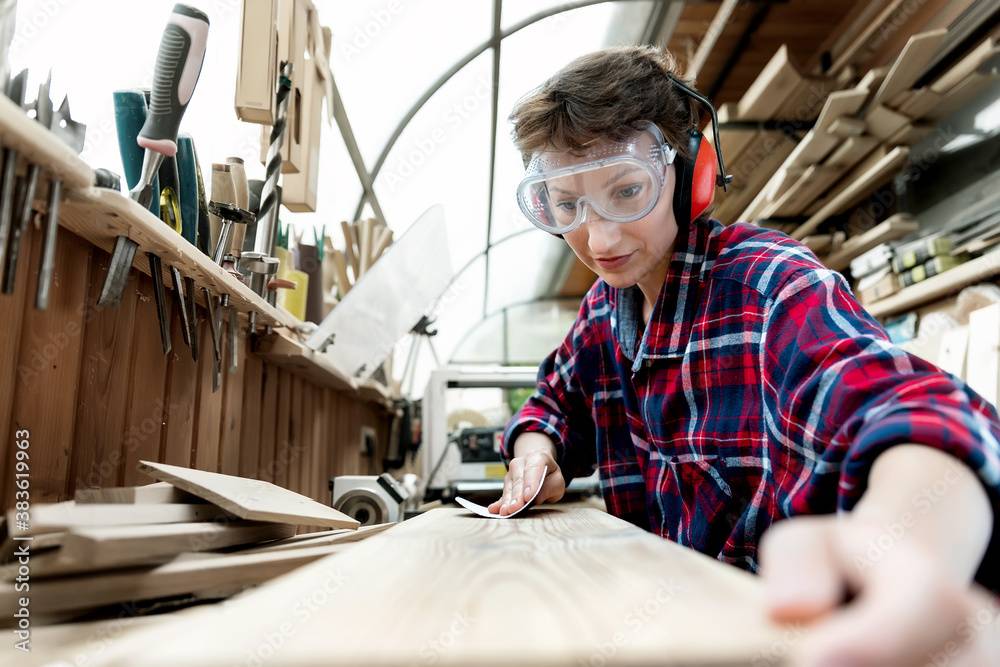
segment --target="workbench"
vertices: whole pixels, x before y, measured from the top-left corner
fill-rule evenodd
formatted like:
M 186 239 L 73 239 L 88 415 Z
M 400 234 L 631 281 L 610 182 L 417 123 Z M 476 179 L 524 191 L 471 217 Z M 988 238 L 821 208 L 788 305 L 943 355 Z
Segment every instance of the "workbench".
M 31 663 L 144 666 L 267 664 L 343 666 L 436 664 L 445 665 L 691 665 L 778 664 L 795 639 L 794 629 L 777 626 L 765 617 L 762 586 L 754 576 L 656 536 L 592 507 L 538 507 L 513 520 L 484 519 L 457 508 L 434 509 L 333 555 L 314 562 L 226 601 L 147 618 L 35 628 Z

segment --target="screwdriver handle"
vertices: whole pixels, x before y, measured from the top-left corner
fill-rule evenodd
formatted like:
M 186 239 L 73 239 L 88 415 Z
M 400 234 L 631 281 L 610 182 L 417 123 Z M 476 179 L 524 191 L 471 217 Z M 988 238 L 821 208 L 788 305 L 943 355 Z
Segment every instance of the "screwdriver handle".
M 156 61 L 150 108 L 144 125 L 137 139 L 138 145 L 171 158 L 177 151 L 177 136 L 180 123 L 198 81 L 204 60 L 209 24 L 208 16 L 198 9 L 178 3 L 175 7 L 162 35 Z

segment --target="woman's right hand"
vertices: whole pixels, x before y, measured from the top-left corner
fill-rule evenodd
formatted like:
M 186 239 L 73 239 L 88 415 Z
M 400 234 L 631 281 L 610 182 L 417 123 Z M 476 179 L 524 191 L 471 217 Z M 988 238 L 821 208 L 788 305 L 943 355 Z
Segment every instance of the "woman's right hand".
M 543 486 L 535 499 L 536 504 L 559 501 L 563 496 L 566 488 L 565 480 L 554 457 L 555 449 L 548 437 L 540 433 L 531 432 L 520 435 L 514 445 L 515 457 L 511 459 L 504 481 L 503 493 L 500 499 L 489 505 L 488 511 L 506 516 L 519 510 L 531 499 L 540 482 Z M 543 471 L 547 470 L 543 483 L 542 481 Z

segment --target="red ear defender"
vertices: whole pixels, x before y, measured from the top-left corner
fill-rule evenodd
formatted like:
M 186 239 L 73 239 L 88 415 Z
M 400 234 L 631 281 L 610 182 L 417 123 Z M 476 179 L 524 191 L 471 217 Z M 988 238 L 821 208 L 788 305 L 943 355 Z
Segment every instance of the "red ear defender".
M 715 190 L 717 186 L 718 164 L 716 152 L 713 146 L 706 138 L 702 136 L 694 165 L 691 184 L 690 201 L 691 205 L 690 220 L 695 220 L 707 210 L 713 202 Z

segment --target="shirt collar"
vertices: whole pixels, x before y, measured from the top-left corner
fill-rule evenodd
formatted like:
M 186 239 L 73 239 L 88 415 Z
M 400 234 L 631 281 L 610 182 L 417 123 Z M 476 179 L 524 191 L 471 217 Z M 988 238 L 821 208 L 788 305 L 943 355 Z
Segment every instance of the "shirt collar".
M 641 339 L 637 341 L 641 327 L 642 294 L 637 285 L 627 288 L 610 288 L 612 305 L 612 329 L 625 356 L 633 361 L 632 371 L 637 371 L 645 360 L 682 357 L 687 348 L 705 274 L 713 262 L 707 257 L 711 239 L 725 227 L 715 219 L 703 220 L 699 219 L 679 229 L 665 279 Z

